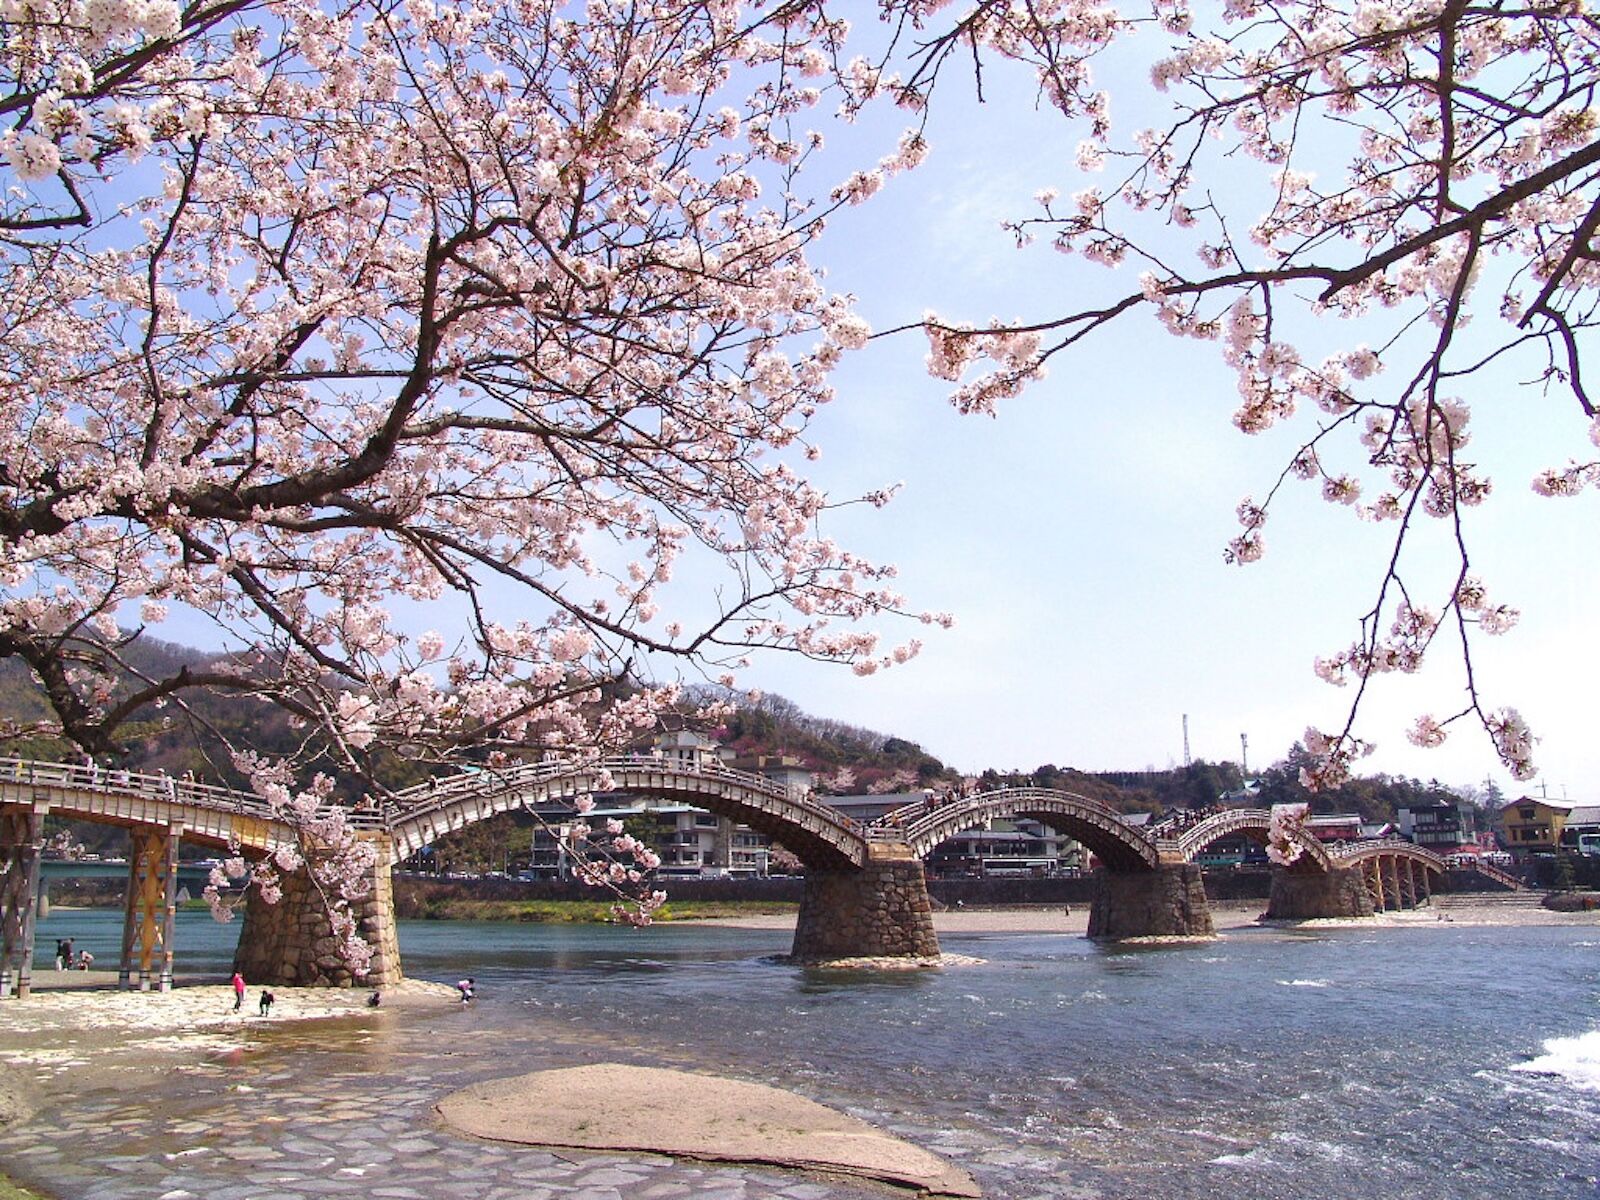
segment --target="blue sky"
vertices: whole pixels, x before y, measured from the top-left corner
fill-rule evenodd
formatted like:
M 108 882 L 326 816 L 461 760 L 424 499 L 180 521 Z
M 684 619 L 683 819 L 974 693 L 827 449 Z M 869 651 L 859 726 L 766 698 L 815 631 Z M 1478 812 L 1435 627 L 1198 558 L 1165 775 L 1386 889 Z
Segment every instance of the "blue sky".
M 1237 761 L 1246 734 L 1251 768 L 1270 766 L 1311 726 L 1339 728 L 1351 695 L 1316 679 L 1311 661 L 1348 645 L 1373 597 L 1391 530 L 1359 523 L 1302 484 L 1283 495 L 1267 528 L 1268 556 L 1244 569 L 1222 560 L 1242 497 L 1263 495 L 1299 445 L 1312 417 L 1250 439 L 1234 430 L 1235 383 L 1214 345 L 1178 341 L 1138 314 L 1051 367 L 1049 379 L 1004 405 L 997 419 L 959 416 L 944 399 L 950 386 L 924 373 L 925 339 L 918 333 L 882 338 L 847 359 L 837 376 L 838 401 L 821 412 L 811 431 L 824 456 L 805 472 L 840 500 L 900 481 L 902 494 L 883 511 L 859 504 L 833 513 L 824 531 L 858 552 L 896 564 L 912 607 L 954 612 L 955 629 L 886 628 L 886 642 L 923 637 L 921 658 L 871 678 L 777 654 L 758 658 L 742 682 L 787 697 L 812 713 L 912 739 L 954 767 L 1028 770 L 1047 762 L 1091 770 L 1161 768 L 1182 763 L 1185 714 L 1193 757 Z M 1520 384 L 1510 370 L 1473 388 L 1475 452 L 1497 484 L 1495 496 L 1472 516 L 1475 564 L 1496 598 L 1523 609 L 1521 627 L 1475 648 L 1478 686 L 1487 702 L 1518 707 L 1539 733 L 1540 781 L 1514 785 L 1482 734 L 1458 723 L 1445 747 L 1425 752 L 1407 744 L 1403 731 L 1421 711 L 1444 717 L 1462 704 L 1460 658 L 1444 643 L 1419 677 L 1378 679 L 1358 731 L 1380 747 L 1360 768 L 1466 785 L 1494 778 L 1505 790 L 1600 801 L 1600 743 L 1589 726 L 1600 654 L 1587 603 L 1600 587 L 1594 551 L 1598 497 L 1542 501 L 1527 486 L 1536 470 L 1594 452 L 1574 404 Z M 1048 317 L 1086 296 L 1120 295 L 1136 283 L 1042 246 L 1019 253 L 999 221 L 1035 210 L 1033 194 L 1052 185 L 1067 196 L 1086 183 L 1072 165 L 1078 133 L 1031 109 L 1031 89 L 990 66 L 986 107 L 953 98 L 933 116 L 930 160 L 861 207 L 840 213 L 812 257 L 877 330 L 917 321 L 929 307 L 956 321 Z M 893 147 L 903 113 L 827 130 L 830 146 L 812 181 L 822 189 Z M 706 576 L 687 569 L 665 593 L 661 622 L 709 603 Z M 205 643 L 216 635 L 176 621 L 157 635 Z M 1331 321 L 1306 333 L 1313 342 L 1353 341 Z M 1124 94 L 1112 108 L 1125 129 L 1136 123 Z M 1233 171 L 1213 183 L 1223 193 L 1246 186 Z M 411 614 L 419 629 L 447 623 L 432 612 Z M 1449 530 L 1430 522 L 1417 532 L 1436 541 Z
M 1192 756 L 1237 761 L 1245 733 L 1252 769 L 1277 761 L 1309 725 L 1339 728 L 1352 693 L 1316 679 L 1311 662 L 1348 644 L 1373 600 L 1392 532 L 1326 504 L 1309 484 L 1292 487 L 1269 523 L 1267 557 L 1243 569 L 1222 561 L 1241 497 L 1266 493 L 1314 417 L 1250 439 L 1231 426 L 1236 387 L 1215 346 L 1176 340 L 1139 316 L 1051 367 L 1050 377 L 990 418 L 960 416 L 944 401 L 947 385 L 924 374 L 921 334 L 884 338 L 848 360 L 838 379 L 839 400 L 814 427 L 825 454 L 813 473 L 837 496 L 904 480 L 904 492 L 885 510 L 849 509 L 828 527 L 850 546 L 896 563 L 913 605 L 954 611 L 957 628 L 928 634 L 919 660 L 872 678 L 776 657 L 757 664 L 748 682 L 785 695 L 811 712 L 910 738 L 961 769 L 1030 768 L 1046 762 L 1097 770 L 1181 764 L 1185 713 Z M 1552 502 L 1528 487 L 1535 470 L 1592 454 L 1584 419 L 1570 400 L 1523 385 L 1510 370 L 1462 391 L 1474 404 L 1472 453 L 1496 482 L 1495 495 L 1470 517 L 1474 564 L 1496 598 L 1523 610 L 1519 628 L 1473 648 L 1479 692 L 1493 706 L 1516 706 L 1540 734 L 1538 781 L 1514 784 L 1482 734 L 1459 722 L 1441 749 L 1414 749 L 1403 734 L 1419 712 L 1443 717 L 1462 706 L 1461 659 L 1444 638 L 1419 676 L 1379 678 L 1358 731 L 1380 746 L 1359 768 L 1471 785 L 1492 777 L 1511 795 L 1546 788 L 1551 798 L 1595 799 L 1600 755 L 1590 723 L 1600 652 L 1586 602 L 1600 584 L 1595 558 L 1596 496 Z M 1072 166 L 1076 137 L 1052 117 L 1030 115 L 1014 90 L 1010 103 L 934 115 L 929 162 L 833 224 L 817 256 L 835 289 L 855 292 L 875 330 L 917 319 L 927 307 L 955 320 L 1048 316 L 1082 295 L 1116 295 L 1135 282 L 1042 246 L 1019 252 L 999 221 L 1031 210 L 1035 191 L 1054 185 L 1066 196 L 1086 182 Z M 1447 527 L 1429 520 L 1419 531 L 1448 570 Z M 1331 318 L 1314 334 L 1349 337 Z M 1433 593 L 1454 575 L 1432 575 Z

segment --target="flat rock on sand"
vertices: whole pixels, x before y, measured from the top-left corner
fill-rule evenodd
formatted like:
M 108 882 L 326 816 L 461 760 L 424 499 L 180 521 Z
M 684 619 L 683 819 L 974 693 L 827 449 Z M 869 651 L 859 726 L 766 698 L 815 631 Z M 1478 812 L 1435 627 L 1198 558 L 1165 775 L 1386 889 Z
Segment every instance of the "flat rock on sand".
M 479 1137 L 541 1146 L 653 1152 L 706 1160 L 735 1161 L 842 1172 L 913 1186 L 938 1195 L 975 1197 L 981 1194 L 971 1176 L 935 1155 L 878 1131 L 868 1124 L 791 1093 L 763 1085 L 685 1072 L 612 1063 L 536 1072 L 477 1084 L 448 1096 L 436 1106 L 441 1118 L 455 1129 Z

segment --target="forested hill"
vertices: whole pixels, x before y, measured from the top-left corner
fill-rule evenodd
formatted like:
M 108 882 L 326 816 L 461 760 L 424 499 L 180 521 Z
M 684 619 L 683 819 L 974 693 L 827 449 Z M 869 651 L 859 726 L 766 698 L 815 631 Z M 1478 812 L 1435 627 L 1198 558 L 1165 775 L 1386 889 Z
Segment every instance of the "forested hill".
M 822 792 L 851 793 L 949 785 L 961 774 L 912 741 L 808 714 L 784 697 L 770 695 L 753 702 L 738 702 L 737 713 L 717 734 L 743 759 L 761 755 L 789 757 L 818 773 Z M 1186 766 L 1160 770 L 1092 772 L 1046 763 L 1026 773 L 985 769 L 976 777 L 980 789 L 1026 784 L 1054 788 L 1101 800 L 1124 812 L 1162 812 L 1217 803 L 1224 793 L 1240 794 L 1245 782 L 1237 764 L 1197 760 Z M 1493 808 L 1499 795 L 1464 795 L 1437 782 L 1379 775 L 1354 778 L 1343 787 L 1313 795 L 1300 786 L 1299 770 L 1309 760 L 1303 746 L 1291 746 L 1284 760 L 1252 776 L 1248 804 L 1265 807 L 1281 803 L 1309 803 L 1314 813 L 1354 813 L 1371 822 L 1393 821 L 1398 806 L 1425 801 L 1471 799 Z
M 732 703 L 733 712 L 722 727 L 705 731 L 744 761 L 760 757 L 789 759 L 817 774 L 819 791 L 838 795 L 954 787 L 962 774 L 909 739 L 809 714 L 782 696 L 767 695 L 757 699 L 708 691 L 691 694 L 694 703 L 716 698 Z M 201 778 L 243 787 L 224 747 L 237 744 L 269 753 L 291 751 L 299 736 L 284 713 L 259 699 L 198 691 L 128 728 L 119 765 L 180 775 L 190 771 Z M 1199 761 L 1166 770 L 1088 772 L 1047 762 L 1026 774 L 985 770 L 976 779 L 981 788 L 1030 783 L 1096 798 L 1122 811 L 1162 811 L 1215 803 L 1224 792 L 1238 792 L 1244 782 L 1236 764 Z M 1309 801 L 1314 812 L 1353 812 L 1370 821 L 1391 820 L 1398 805 L 1424 800 L 1457 798 L 1460 793 L 1436 783 L 1379 775 L 1354 779 L 1336 791 L 1310 795 L 1297 782 L 1306 751 L 1295 745 L 1281 762 L 1253 776 L 1252 805 Z M 44 719 L 48 711 L 38 687 L 20 662 L 0 659 L 0 720 L 23 727 Z M 137 670 L 159 678 L 185 663 L 203 667 L 205 658 L 192 649 L 142 638 L 127 649 Z M 7 739 L 0 754 L 51 759 L 77 757 L 77 752 L 58 740 L 37 734 Z M 396 787 L 419 781 L 421 767 L 379 759 L 382 776 Z M 1499 795 L 1467 795 L 1492 807 Z

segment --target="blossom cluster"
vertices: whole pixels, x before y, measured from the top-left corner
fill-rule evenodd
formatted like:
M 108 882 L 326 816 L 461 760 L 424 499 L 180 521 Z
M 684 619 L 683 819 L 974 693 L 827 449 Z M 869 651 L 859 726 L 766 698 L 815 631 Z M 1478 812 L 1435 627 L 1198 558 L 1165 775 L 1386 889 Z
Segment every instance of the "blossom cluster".
M 1310 814 L 1309 804 L 1275 804 L 1270 812 L 1266 849 L 1269 860 L 1277 866 L 1289 866 L 1298 860 L 1303 852 L 1302 838 L 1306 837 L 1305 824 Z
M 1348 780 L 1355 760 L 1373 754 L 1377 748 L 1374 743 L 1351 735 L 1348 731 L 1331 735 L 1314 727 L 1308 727 L 1302 737 L 1302 743 L 1311 758 L 1310 765 L 1301 768 L 1298 777 L 1300 784 L 1312 792 L 1339 787 Z

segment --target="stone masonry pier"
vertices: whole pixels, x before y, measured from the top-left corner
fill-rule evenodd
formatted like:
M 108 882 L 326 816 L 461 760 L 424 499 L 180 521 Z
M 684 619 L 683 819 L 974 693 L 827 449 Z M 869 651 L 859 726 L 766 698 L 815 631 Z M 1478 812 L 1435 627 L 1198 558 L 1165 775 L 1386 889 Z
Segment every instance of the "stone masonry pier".
M 393 900 L 391 851 L 386 834 L 363 834 L 377 852 L 368 894 L 350 903 L 359 936 L 373 948 L 369 971 L 357 978 L 339 952 L 339 941 L 334 937 L 326 903 L 305 868 L 281 877 L 282 896 L 276 903 L 266 904 L 255 890 L 250 891 L 234 965 L 248 983 L 339 987 L 392 985 L 402 978 Z
M 1336 867 L 1323 871 L 1297 871 L 1283 868 L 1273 870 L 1270 895 L 1266 917 L 1275 920 L 1298 920 L 1374 916 L 1374 908 L 1360 867 Z
M 1095 892 L 1091 904 L 1088 937 L 1109 940 L 1145 937 L 1212 937 L 1215 931 L 1199 867 L 1191 863 L 1163 863 L 1150 871 L 1097 871 Z
M 940 954 L 922 862 L 904 842 L 878 841 L 869 845 L 867 863 L 859 869 L 807 869 L 793 944 L 792 957 L 801 962 L 870 957 L 933 958 Z

